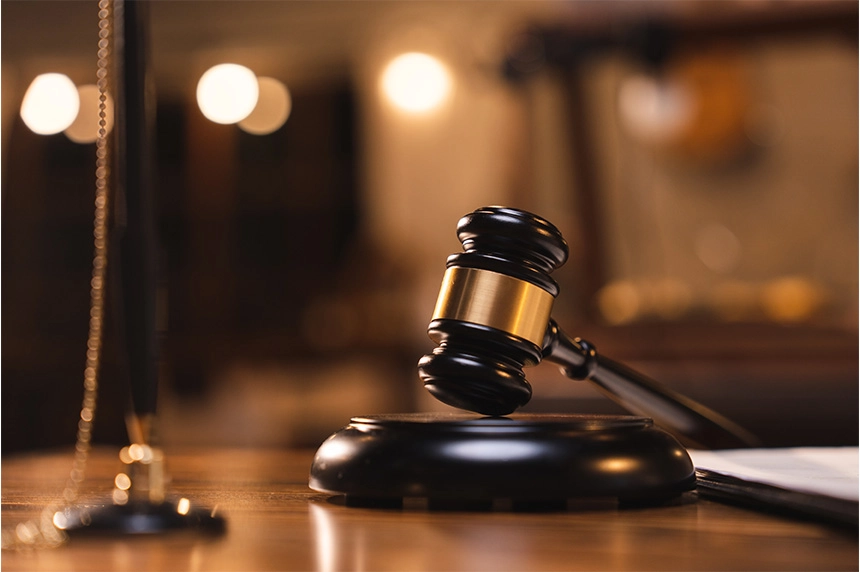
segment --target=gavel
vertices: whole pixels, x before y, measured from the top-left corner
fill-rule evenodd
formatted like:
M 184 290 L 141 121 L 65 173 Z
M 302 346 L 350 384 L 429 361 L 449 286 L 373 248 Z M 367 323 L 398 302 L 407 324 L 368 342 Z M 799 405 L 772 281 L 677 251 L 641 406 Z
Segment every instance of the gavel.
M 490 416 L 507 416 L 527 403 L 533 391 L 522 369 L 545 360 L 559 364 L 564 375 L 575 380 L 588 380 L 630 413 L 647 417 L 694 445 L 716 448 L 733 448 L 759 445 L 755 436 L 725 417 L 622 364 L 599 354 L 592 343 L 580 338 L 573 338 L 561 330 L 551 315 L 553 303 L 559 292 L 559 285 L 549 274 L 567 261 L 569 248 L 560 231 L 545 219 L 520 209 L 494 206 L 476 209 L 459 220 L 456 233 L 465 251 L 450 256 L 427 334 L 439 346 L 419 360 L 418 371 L 425 388 L 439 400 L 454 407 Z

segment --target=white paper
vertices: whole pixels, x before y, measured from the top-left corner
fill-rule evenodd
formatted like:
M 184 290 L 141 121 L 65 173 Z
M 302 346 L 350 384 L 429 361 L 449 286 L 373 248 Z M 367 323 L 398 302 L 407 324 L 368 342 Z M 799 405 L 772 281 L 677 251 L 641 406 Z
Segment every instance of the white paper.
M 690 455 L 696 468 L 704 469 L 754 482 L 767 484 L 793 490 L 826 495 L 849 500 L 858 501 L 858 447 L 804 447 L 800 448 L 744 449 L 713 451 L 689 450 Z

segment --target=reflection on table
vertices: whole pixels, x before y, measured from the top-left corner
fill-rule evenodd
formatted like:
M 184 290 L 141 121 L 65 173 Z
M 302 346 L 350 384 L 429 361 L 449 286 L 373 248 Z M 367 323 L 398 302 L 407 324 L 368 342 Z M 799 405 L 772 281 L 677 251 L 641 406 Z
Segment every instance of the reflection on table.
M 143 538 L 112 537 L 76 538 L 58 549 L 5 552 L 2 559 L 3 570 L 353 570 L 649 570 L 819 570 L 856 569 L 858 550 L 856 533 L 718 504 L 686 495 L 664 507 L 628 509 L 606 500 L 572 502 L 566 511 L 545 512 L 469 511 L 429 511 L 417 500 L 400 509 L 347 508 L 339 498 L 309 490 L 306 483 L 313 451 L 235 449 L 167 451 L 170 488 L 202 505 L 214 507 L 228 518 L 226 534 L 212 539 L 187 533 Z M 58 453 L 10 457 L 3 461 L 3 525 L 7 526 L 34 516 L 60 492 L 70 463 L 70 454 Z M 120 462 L 111 448 L 95 452 L 82 493 L 85 499 L 107 498 Z

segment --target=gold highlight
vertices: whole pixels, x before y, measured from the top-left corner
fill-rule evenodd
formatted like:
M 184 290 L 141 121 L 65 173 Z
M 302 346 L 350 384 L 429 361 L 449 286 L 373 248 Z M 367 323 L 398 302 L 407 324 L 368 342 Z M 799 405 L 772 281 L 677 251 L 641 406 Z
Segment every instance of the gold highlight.
M 541 346 L 550 316 L 554 297 L 548 292 L 529 282 L 491 271 L 473 268 L 451 267 L 446 270 L 432 319 L 452 319 L 494 328 Z

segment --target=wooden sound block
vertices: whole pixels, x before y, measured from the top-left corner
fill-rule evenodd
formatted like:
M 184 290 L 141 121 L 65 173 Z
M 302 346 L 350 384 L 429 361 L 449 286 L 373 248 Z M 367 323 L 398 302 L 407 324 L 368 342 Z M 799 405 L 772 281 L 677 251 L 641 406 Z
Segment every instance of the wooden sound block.
M 695 487 L 695 470 L 689 455 L 673 436 L 655 427 L 649 418 L 630 416 L 574 415 L 513 415 L 509 417 L 483 417 L 467 414 L 395 414 L 352 418 L 349 424 L 328 438 L 317 450 L 310 472 L 310 487 L 314 490 L 345 495 L 347 504 L 389 506 L 401 504 L 404 498 L 428 498 L 428 506 L 509 501 L 513 503 L 564 503 L 569 499 L 613 497 L 623 502 L 650 503 L 665 501 Z

